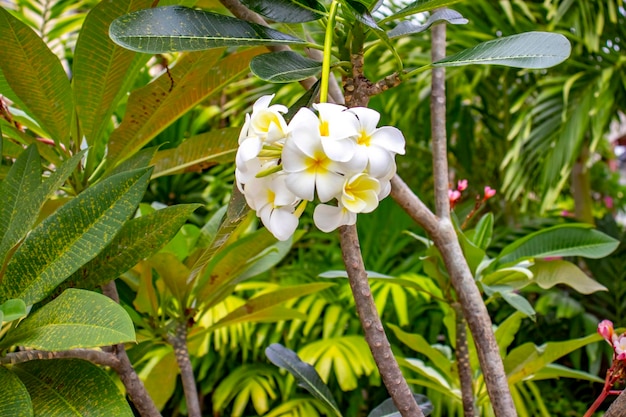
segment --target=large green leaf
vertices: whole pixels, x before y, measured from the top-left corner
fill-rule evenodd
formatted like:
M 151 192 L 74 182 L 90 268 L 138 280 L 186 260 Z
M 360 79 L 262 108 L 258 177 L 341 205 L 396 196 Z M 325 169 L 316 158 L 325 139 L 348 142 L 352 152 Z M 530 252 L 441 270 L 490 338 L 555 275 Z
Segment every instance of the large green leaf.
M 546 228 L 530 234 L 505 247 L 497 258 L 495 263 L 500 265 L 518 262 L 530 258 L 540 258 L 560 256 L 579 256 L 596 259 L 606 256 L 615 250 L 620 243 L 611 237 L 596 230 L 585 224 L 565 224 Z
M 170 241 L 191 214 L 200 205 L 194 204 L 187 204 L 168 207 L 140 217 L 134 218 L 127 222 L 107 247 L 94 258 L 79 269 L 63 283 L 61 287 L 68 285 L 82 288 L 93 289 L 117 277 L 131 268 L 139 261 L 150 256 L 160 250 L 166 243 Z
M 265 353 L 269 360 L 275 365 L 286 370 L 294 376 L 300 386 L 304 388 L 334 411 L 337 416 L 341 417 L 342 415 L 334 398 L 327 385 L 326 386 L 313 366 L 302 361 L 296 353 L 280 344 L 274 343 L 266 348 Z
M 105 371 L 87 361 L 76 359 L 58 359 L 43 361 L 31 361 L 20 364 L 12 368 L 26 387 L 31 397 L 35 415 L 39 416 L 106 417 L 132 417 L 133 414 L 125 398 L 118 388 Z
M 433 63 L 434 67 L 446 67 L 478 64 L 487 65 L 500 65 L 513 67 L 538 69 L 552 67 L 562 62 L 570 56 L 571 46 L 566 37 L 560 34 L 544 32 L 528 32 L 488 41 Z
M 135 337 L 134 327 L 132 321 L 124 309 L 118 304 L 106 296 L 91 291 L 75 289 L 68 289 L 55 299 L 45 305 L 23 321 L 0 342 L 2 348 L 18 345 L 38 349 L 53 351 L 67 350 L 75 348 L 90 348 L 134 341 Z
M 265 17 L 277 22 L 292 23 L 299 23 L 316 20 L 320 18 L 324 15 L 324 7 L 317 0 L 242 0 L 242 3 L 247 7 Z
M 426 21 L 420 24 L 412 21 L 403 21 L 387 33 L 390 38 L 395 38 L 412 34 L 420 33 L 426 30 L 433 25 L 438 23 L 445 22 L 449 24 L 465 24 L 469 22 L 459 13 L 450 9 L 442 9 L 436 11 L 428 17 Z
M 109 145 L 109 157 L 118 162 L 129 157 L 140 149 L 159 133 L 194 106 L 247 72 L 249 61 L 263 50 L 260 47 L 231 54 L 222 59 L 223 49 L 185 54 L 170 71 L 148 85 L 132 92 L 122 124 L 112 133 Z
M 51 216 L 34 228 L 17 250 L 9 263 L 3 280 L 0 284 L 0 301 L 13 298 L 21 298 L 28 304 L 33 304 L 45 298 L 52 290 L 80 267 L 92 259 L 111 242 L 117 233 L 134 212 L 144 194 L 150 175 L 151 169 L 143 169 L 115 175 L 87 189 L 77 197 L 61 207 Z
M 571 287 L 581 294 L 590 294 L 597 291 L 607 291 L 607 288 L 588 276 L 577 266 L 570 262 L 562 260 L 557 260 L 545 261 L 537 260 L 529 269 L 534 275 L 533 282 L 537 283 L 541 288 L 547 289 L 559 284 L 564 284 Z
M 152 164 L 155 166 L 153 178 L 180 173 L 194 171 L 201 171 L 216 164 L 225 163 L 234 161 L 236 152 L 238 147 L 238 139 L 241 128 L 237 127 L 232 127 L 212 131 L 194 136 L 183 141 L 177 148 L 158 151 L 152 160 Z
M 16 320 L 26 316 L 28 312 L 26 304 L 20 299 L 12 299 L 7 301 L 0 305 L 0 311 L 2 318 L 0 321 L 8 322 Z
M 575 350 L 594 342 L 602 340 L 599 334 L 593 334 L 582 338 L 559 342 L 549 342 L 539 346 L 529 342 L 515 348 L 510 352 L 504 360 L 505 371 L 510 384 L 514 384 L 529 377 L 542 370 L 545 366 Z
M 401 18 L 415 14 L 433 10 L 440 8 L 446 7 L 459 2 L 463 0 L 417 0 L 412 2 L 407 6 L 398 12 L 382 20 L 381 22 L 400 19 Z
M 223 15 L 177 6 L 168 6 L 137 11 L 126 15 L 114 20 L 110 27 L 110 35 L 114 42 L 124 47 L 138 52 L 151 53 L 163 53 L 181 51 L 196 51 L 225 46 L 284 44 L 303 44 L 307 42 L 267 27 Z
M 151 6 L 152 0 L 123 1 L 101 2 L 87 15 L 77 40 L 73 63 L 74 98 L 81 128 L 88 144 L 92 145 L 98 141 L 111 121 L 111 116 L 119 100 L 125 95 L 132 85 L 140 67 L 146 63 L 150 56 L 136 54 L 113 43 L 108 36 L 108 30 L 112 21 L 123 14 Z
M 0 415 L 4 416 L 19 417 L 30 417 L 34 416 L 31 400 L 27 390 L 24 385 L 16 375 L 4 366 L 0 366 L 0 381 L 2 381 L 2 395 L 0 395 Z
M 27 111 L 56 142 L 63 143 L 69 147 L 70 130 L 73 114 L 73 103 L 70 83 L 58 57 L 49 49 L 43 41 L 32 29 L 5 10 L 0 7 L 0 68 L 8 84 L 13 91 L 28 108 L 22 110 Z
M 260 78 L 265 81 L 276 83 L 286 83 L 303 80 L 312 76 L 315 76 L 321 71 L 322 63 L 318 61 L 307 58 L 293 51 L 278 51 L 280 52 L 269 53 L 257 56 L 250 61 L 250 68 L 253 73 Z

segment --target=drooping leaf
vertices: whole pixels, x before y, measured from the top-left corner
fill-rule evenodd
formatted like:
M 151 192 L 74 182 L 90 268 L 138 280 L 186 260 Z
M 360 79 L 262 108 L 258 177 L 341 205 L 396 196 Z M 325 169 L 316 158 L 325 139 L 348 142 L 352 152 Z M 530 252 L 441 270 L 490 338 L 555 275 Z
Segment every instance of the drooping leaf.
M 607 288 L 588 276 L 577 266 L 570 262 L 562 260 L 556 260 L 546 261 L 536 260 L 534 265 L 529 268 L 534 275 L 533 281 L 537 283 L 541 288 L 547 289 L 559 284 L 564 284 L 571 287 L 581 294 L 590 294 L 597 291 L 607 291 Z
M 423 32 L 435 24 L 443 22 L 459 25 L 460 24 L 467 24 L 468 20 L 463 17 L 460 13 L 450 9 L 443 9 L 433 12 L 423 24 L 419 24 L 412 21 L 402 21 L 394 28 L 388 32 L 388 35 L 391 39 L 412 34 Z
M 249 61 L 263 50 L 260 47 L 231 54 L 222 59 L 223 49 L 185 54 L 170 71 L 169 75 L 165 74 L 146 86 L 134 91 L 129 98 L 126 113 L 121 125 L 112 133 L 109 144 L 109 155 L 113 160 L 112 165 L 129 157 L 140 149 L 159 133 L 194 106 L 222 89 L 226 85 L 247 72 Z
M 27 307 L 23 300 L 19 299 L 12 299 L 7 301 L 0 305 L 0 311 L 4 315 L 1 321 L 8 322 L 16 320 L 26 316 L 27 314 Z
M 505 301 L 519 312 L 535 321 L 536 317 L 536 313 L 531 304 L 522 296 L 516 293 L 515 288 L 505 285 L 498 285 L 488 286 L 483 283 L 482 288 L 488 296 L 500 295 Z
M 17 365 L 12 368 L 27 389 L 31 398 L 35 415 L 42 416 L 121 417 L 132 417 L 133 414 L 127 401 L 115 384 L 103 369 L 87 361 L 76 359 L 57 359 L 44 361 L 30 361 Z
M 90 291 L 75 289 L 68 289 L 58 297 L 45 305 L 23 321 L 0 342 L 2 348 L 18 345 L 32 348 L 52 351 L 67 350 L 75 348 L 90 348 L 134 341 L 135 337 L 134 327 L 132 321 L 124 309 L 118 304 L 106 296 Z
M 155 167 L 153 178 L 185 172 L 201 171 L 214 165 L 222 163 L 226 163 L 234 161 L 236 152 L 238 147 L 239 127 L 232 127 L 212 131 L 194 136 L 187 139 L 174 149 L 169 149 L 158 151 L 152 161 Z
M 93 259 L 80 268 L 60 286 L 70 285 L 81 288 L 94 289 L 119 276 L 131 268 L 139 261 L 157 252 L 173 237 L 195 209 L 200 206 L 196 204 L 187 204 L 168 207 L 143 216 L 132 219 L 125 224 L 110 244 Z
M 541 69 L 554 66 L 562 62 L 570 56 L 571 46 L 566 37 L 560 34 L 544 32 L 527 32 L 519 34 L 500 38 L 484 42 L 476 46 L 440 60 L 431 65 L 438 67 L 446 67 L 478 64 L 487 65 L 500 65 L 521 68 Z
M 302 40 L 267 27 L 223 15 L 177 6 L 168 6 L 142 10 L 127 14 L 113 21 L 109 32 L 112 40 L 119 45 L 138 52 L 149 53 L 164 53 L 182 51 L 196 51 L 225 46 L 248 46 L 278 44 L 306 44 Z
M 533 381 L 548 379 L 570 378 L 580 380 L 585 380 L 600 383 L 604 383 L 604 380 L 593 374 L 579 370 L 569 368 L 555 363 L 550 363 L 535 373 L 531 379 Z
M 276 83 L 286 83 L 303 80 L 312 76 L 315 76 L 321 71 L 322 63 L 318 61 L 304 57 L 293 51 L 279 51 L 265 54 L 254 57 L 250 64 L 251 71 L 258 77 L 265 81 Z
M 185 305 L 187 295 L 191 288 L 188 284 L 188 280 L 190 276 L 190 271 L 188 267 L 177 258 L 174 254 L 166 252 L 161 252 L 154 255 L 150 258 L 150 264 L 157 272 L 174 297 L 181 305 Z
M 34 417 L 33 409 L 30 397 L 25 386 L 15 374 L 4 366 L 0 366 L 0 379 L 2 382 L 2 395 L 0 395 L 0 415 L 4 416 L 19 417 Z
M 368 415 L 368 417 L 401 417 L 401 414 L 391 398 L 388 398 L 372 410 Z M 430 415 L 434 409 L 432 402 L 425 395 L 413 393 L 413 395 L 424 416 Z
M 152 346 L 147 359 L 141 363 L 138 373 L 148 393 L 154 400 L 157 409 L 162 410 L 173 394 L 175 390 L 178 376 L 180 372 L 172 346 L 167 345 Z
M 269 360 L 275 365 L 288 371 L 297 380 L 298 384 L 307 390 L 316 398 L 323 402 L 335 412 L 338 417 L 342 416 L 337 404 L 332 394 L 317 372 L 314 367 L 302 361 L 296 353 L 280 344 L 274 343 L 266 348 L 265 353 Z
M 269 19 L 277 22 L 292 23 L 299 23 L 311 21 L 319 19 L 324 15 L 324 7 L 317 0 L 242 0 L 243 4 L 250 9 Z
M 129 90 L 139 72 L 139 68 L 143 66 L 150 57 L 146 55 L 138 55 L 113 43 L 108 36 L 109 26 L 114 19 L 126 13 L 150 7 L 152 0 L 123 1 L 101 2 L 90 11 L 83 24 L 77 40 L 73 63 L 74 98 L 81 128 L 88 144 L 92 146 L 98 142 L 111 121 L 111 116 L 118 102 Z
M 540 258 L 560 256 L 580 256 L 595 259 L 606 256 L 615 250 L 620 243 L 611 237 L 591 228 L 591 226 L 584 224 L 565 224 L 543 229 L 517 240 L 503 249 L 497 259 L 497 264 L 501 265 L 511 263 L 530 258 Z
M 494 217 L 492 213 L 487 213 L 479 220 L 474 230 L 471 240 L 475 245 L 483 250 L 487 250 L 491 242 L 493 231 Z
M 7 267 L 4 278 L 0 285 L 0 301 L 15 298 L 22 298 L 28 306 L 45 298 L 52 290 L 80 267 L 92 259 L 111 242 L 123 225 L 134 212 L 146 189 L 150 175 L 150 169 L 143 169 L 115 175 L 87 189 L 77 197 L 61 207 L 52 215 L 34 228 L 14 254 Z
M 396 20 L 401 18 L 415 14 L 433 10 L 446 7 L 459 2 L 463 0 L 417 0 L 412 2 L 407 6 L 398 12 L 384 19 L 383 22 L 386 21 Z
M 288 124 L 298 111 L 303 107 L 311 107 L 314 102 L 318 99 L 320 88 L 321 80 L 317 80 L 315 84 L 300 97 L 288 110 L 284 117 Z

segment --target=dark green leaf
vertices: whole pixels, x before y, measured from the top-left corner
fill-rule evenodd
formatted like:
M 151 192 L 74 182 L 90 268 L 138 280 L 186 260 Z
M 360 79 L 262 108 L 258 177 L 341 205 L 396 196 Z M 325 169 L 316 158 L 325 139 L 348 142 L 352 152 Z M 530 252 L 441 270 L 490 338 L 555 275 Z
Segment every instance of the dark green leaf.
M 375 408 L 368 414 L 368 417 L 400 417 L 402 416 L 390 397 Z M 413 394 L 414 397 L 424 416 L 430 415 L 434 409 L 433 405 L 430 401 L 425 395 L 419 394 Z
M 3 319 L 0 321 L 8 322 L 16 320 L 26 316 L 27 314 L 27 307 L 23 300 L 19 299 L 11 299 L 0 305 L 0 311 L 3 315 Z
M 515 67 L 536 69 L 552 67 L 562 62 L 570 56 L 571 46 L 566 37 L 560 34 L 544 32 L 528 32 L 487 41 L 432 64 L 436 67 L 460 66 L 476 64 L 489 65 L 499 65 Z
M 316 20 L 323 16 L 325 9 L 318 1 L 314 0 L 242 0 L 241 2 L 250 9 L 265 17 L 277 22 L 292 23 L 298 23 Z
M 406 7 L 395 14 L 384 19 L 384 21 L 396 20 L 407 16 L 415 14 L 433 10 L 451 5 L 459 2 L 463 0 L 416 0 Z
M 342 415 L 332 394 L 313 366 L 302 361 L 296 353 L 280 344 L 274 343 L 266 348 L 265 353 L 269 360 L 275 365 L 286 370 L 294 376 L 298 383 L 315 397 L 331 408 L 335 412 L 337 416 L 341 417 Z
M 45 361 L 31 361 L 20 364 L 12 368 L 26 387 L 31 398 L 35 415 L 40 416 L 123 417 L 132 417 L 133 414 L 124 396 L 104 370 L 89 362 L 77 359 L 56 359 Z
M 302 107 L 311 107 L 313 103 L 317 101 L 319 96 L 320 86 L 321 80 L 318 80 L 315 84 L 296 101 L 288 110 L 284 117 L 288 123 Z
M 515 292 L 515 288 L 505 285 L 500 285 L 488 286 L 483 284 L 482 286 L 485 292 L 488 296 L 499 295 L 510 305 L 516 309 L 516 310 L 535 321 L 536 313 L 531 304 L 526 299 Z
M 312 76 L 316 76 L 321 70 L 322 63 L 305 57 L 293 51 L 281 51 L 279 52 L 269 53 L 257 56 L 253 58 L 250 64 L 251 71 L 262 80 L 275 83 L 286 83 L 303 80 Z
M 124 309 L 118 304 L 104 295 L 90 291 L 75 289 L 68 289 L 58 297 L 45 305 L 23 321 L 4 338 L 0 344 L 4 348 L 16 345 L 52 351 L 67 350 L 77 348 L 90 348 L 134 341 L 135 337 L 134 327 L 132 321 Z
M 22 298 L 27 305 L 36 303 L 46 297 L 52 290 L 80 267 L 92 259 L 111 242 L 117 233 L 134 212 L 144 193 L 150 177 L 151 170 L 143 169 L 115 175 L 89 188 L 61 207 L 56 212 L 34 228 L 17 250 L 9 263 L 3 280 L 0 284 L 0 301 L 13 298 Z
M 387 33 L 390 38 L 395 38 L 407 35 L 419 33 L 425 31 L 431 26 L 438 23 L 445 22 L 452 24 L 467 24 L 468 20 L 463 17 L 460 13 L 450 9 L 441 9 L 443 10 L 438 10 L 431 14 L 423 24 L 419 24 L 412 21 L 402 21 L 394 28 Z
M 481 217 L 474 230 L 474 233 L 471 239 L 474 244 L 478 247 L 485 251 L 486 251 L 489 246 L 490 245 L 493 233 L 493 229 L 494 217 L 492 213 L 488 213 Z
M 307 42 L 270 28 L 223 15 L 177 6 L 168 6 L 141 10 L 123 16 L 113 21 L 110 27 L 110 35 L 113 41 L 124 47 L 138 52 L 151 53 L 163 53 L 181 51 L 196 51 L 225 46 L 284 44 L 303 44 Z
M 4 366 L 0 366 L 0 381 L 2 381 L 2 395 L 0 395 L 0 415 L 9 417 L 31 417 L 34 415 L 31 400 L 27 390 L 25 386 L 15 374 Z

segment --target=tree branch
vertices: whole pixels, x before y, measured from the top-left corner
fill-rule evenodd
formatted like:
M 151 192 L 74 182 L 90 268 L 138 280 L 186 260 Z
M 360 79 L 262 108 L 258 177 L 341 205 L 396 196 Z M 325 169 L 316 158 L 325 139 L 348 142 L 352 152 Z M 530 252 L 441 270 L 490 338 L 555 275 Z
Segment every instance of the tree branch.
M 459 303 L 455 302 L 452 306 L 455 312 L 456 330 L 456 353 L 457 367 L 460 380 L 464 417 L 474 417 L 476 412 L 474 402 L 473 382 L 472 373 L 470 362 L 469 352 L 466 327 L 466 321 L 463 315 L 462 309 Z
M 177 324 L 174 335 L 168 334 L 167 338 L 169 343 L 173 346 L 176 359 L 180 370 L 187 407 L 189 417 L 201 417 L 202 415 L 200 407 L 198 393 L 192 366 L 190 360 L 187 345 L 187 325 L 184 321 Z
M 9 364 L 13 365 L 33 360 L 47 360 L 71 358 L 86 360 L 97 365 L 109 367 L 117 372 L 120 367 L 120 360 L 115 356 L 102 350 L 88 349 L 72 349 L 70 350 L 54 352 L 39 350 L 28 350 L 9 353 L 5 356 L 0 358 L 0 365 L 5 365 Z
M 626 417 L 626 390 L 623 390 L 617 398 L 613 402 L 608 409 L 604 415 L 604 417 Z

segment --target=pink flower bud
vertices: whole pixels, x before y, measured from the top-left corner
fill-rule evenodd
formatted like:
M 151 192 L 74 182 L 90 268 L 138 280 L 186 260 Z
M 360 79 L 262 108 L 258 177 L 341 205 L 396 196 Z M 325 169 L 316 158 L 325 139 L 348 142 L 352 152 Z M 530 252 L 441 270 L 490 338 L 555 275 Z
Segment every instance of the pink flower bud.
M 614 330 L 613 323 L 609 320 L 602 320 L 598 325 L 598 332 L 608 343 L 612 345 L 613 344 L 613 340 Z
M 461 196 L 461 193 L 457 190 L 448 190 L 448 194 L 450 202 L 453 203 L 459 200 Z
M 605 196 L 604 198 L 603 196 L 603 200 L 606 208 L 610 210 L 613 209 L 614 205 L 613 198 L 609 196 Z
M 461 192 L 467 189 L 468 184 L 468 180 L 466 179 L 462 179 L 464 180 L 459 180 L 457 184 L 457 190 Z
M 626 360 L 626 352 L 622 352 L 618 354 L 616 356 L 617 361 L 618 360 Z
M 492 197 L 496 194 L 496 190 L 488 186 L 487 185 L 484 189 L 484 200 L 486 200 Z

